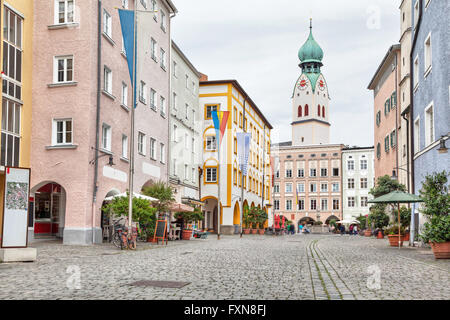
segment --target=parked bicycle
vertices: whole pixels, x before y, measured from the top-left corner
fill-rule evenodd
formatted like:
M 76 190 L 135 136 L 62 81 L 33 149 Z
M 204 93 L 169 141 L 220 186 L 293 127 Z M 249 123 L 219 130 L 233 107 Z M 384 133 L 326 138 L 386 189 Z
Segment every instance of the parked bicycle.
M 119 223 L 115 223 L 114 226 L 114 234 L 112 242 L 116 247 L 122 249 L 120 250 L 126 249 L 136 250 L 137 234 L 137 228 L 132 227 L 132 233 L 130 239 L 128 236 L 128 227 L 124 226 Z

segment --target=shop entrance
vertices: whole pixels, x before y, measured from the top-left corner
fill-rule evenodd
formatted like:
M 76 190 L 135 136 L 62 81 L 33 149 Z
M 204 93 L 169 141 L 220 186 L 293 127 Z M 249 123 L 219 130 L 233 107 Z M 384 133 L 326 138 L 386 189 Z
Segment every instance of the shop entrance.
M 52 236 L 62 238 L 63 234 L 65 213 L 65 207 L 66 195 L 64 190 L 58 183 L 48 183 L 37 188 L 33 188 L 32 192 L 32 196 L 34 196 L 34 234 L 36 238 Z

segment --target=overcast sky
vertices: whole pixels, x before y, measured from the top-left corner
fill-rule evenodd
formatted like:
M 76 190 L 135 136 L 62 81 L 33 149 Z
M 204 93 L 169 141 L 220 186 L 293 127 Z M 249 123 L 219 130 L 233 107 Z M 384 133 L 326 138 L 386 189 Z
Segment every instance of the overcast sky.
M 272 142 L 291 141 L 291 97 L 295 82 L 300 74 L 298 51 L 307 39 L 309 32 L 309 18 L 313 17 L 313 35 L 324 51 L 322 71 L 329 87 L 330 98 L 331 143 L 343 143 L 347 145 L 373 146 L 373 93 L 366 88 L 390 46 L 400 40 L 399 0 L 279 0 L 275 1 L 257 0 L 173 0 L 179 12 L 172 22 L 172 35 L 174 40 L 199 71 L 209 76 L 209 80 L 237 79 L 273 126 Z

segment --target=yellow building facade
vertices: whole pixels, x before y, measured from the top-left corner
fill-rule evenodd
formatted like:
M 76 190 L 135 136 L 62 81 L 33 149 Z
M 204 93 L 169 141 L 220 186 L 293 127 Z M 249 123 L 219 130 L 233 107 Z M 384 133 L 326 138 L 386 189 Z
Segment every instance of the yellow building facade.
M 31 140 L 32 96 L 32 48 L 33 26 L 33 0 L 0 0 L 1 33 L 0 34 L 2 70 L 1 74 L 2 82 L 2 108 L 0 114 L 1 121 L 0 160 L 0 207 L 3 209 L 5 166 L 30 168 Z
M 222 212 L 220 220 L 220 232 L 224 234 L 238 233 L 242 208 L 241 196 L 243 183 L 244 191 L 243 206 L 263 208 L 271 217 L 271 185 L 270 154 L 271 125 L 256 105 L 236 80 L 224 80 L 222 81 L 201 81 L 199 93 L 200 105 L 203 109 L 203 160 L 202 199 L 205 203 L 205 222 L 207 229 L 217 231 L 217 220 L 219 188 L 220 183 L 220 201 L 222 208 Z M 248 172 L 242 181 L 237 149 L 237 135 L 240 131 L 252 134 L 251 144 L 248 163 Z M 220 162 L 218 156 L 218 152 L 214 126 L 211 114 L 213 110 L 230 112 L 220 151 Z

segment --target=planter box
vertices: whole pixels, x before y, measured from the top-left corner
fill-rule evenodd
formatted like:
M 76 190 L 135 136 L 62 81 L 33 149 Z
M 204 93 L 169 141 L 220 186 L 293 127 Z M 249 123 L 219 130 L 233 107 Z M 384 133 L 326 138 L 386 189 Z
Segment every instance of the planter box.
M 377 239 L 384 239 L 384 237 L 381 231 L 380 230 L 377 236 Z
M 431 242 L 430 244 L 436 259 L 450 259 L 450 242 L 446 242 L 442 243 Z
M 250 234 L 250 230 L 252 229 L 243 229 L 243 233 L 246 234 Z
M 399 235 L 388 235 L 388 238 L 390 246 L 397 247 L 399 246 L 398 241 L 399 243 Z M 403 236 L 400 236 L 400 246 L 404 245 L 403 244 Z
M 265 231 L 265 229 L 258 229 L 258 234 L 260 235 L 264 235 Z
M 409 242 L 410 238 L 410 233 L 406 233 L 403 237 L 403 241 L 408 242 Z
M 192 230 L 183 230 L 182 233 L 182 240 L 190 240 L 191 237 L 193 232 Z
M 371 230 L 365 230 L 364 232 L 364 236 L 369 237 L 373 234 L 372 233 Z
M 251 229 L 251 234 L 256 234 L 258 230 L 259 229 Z

